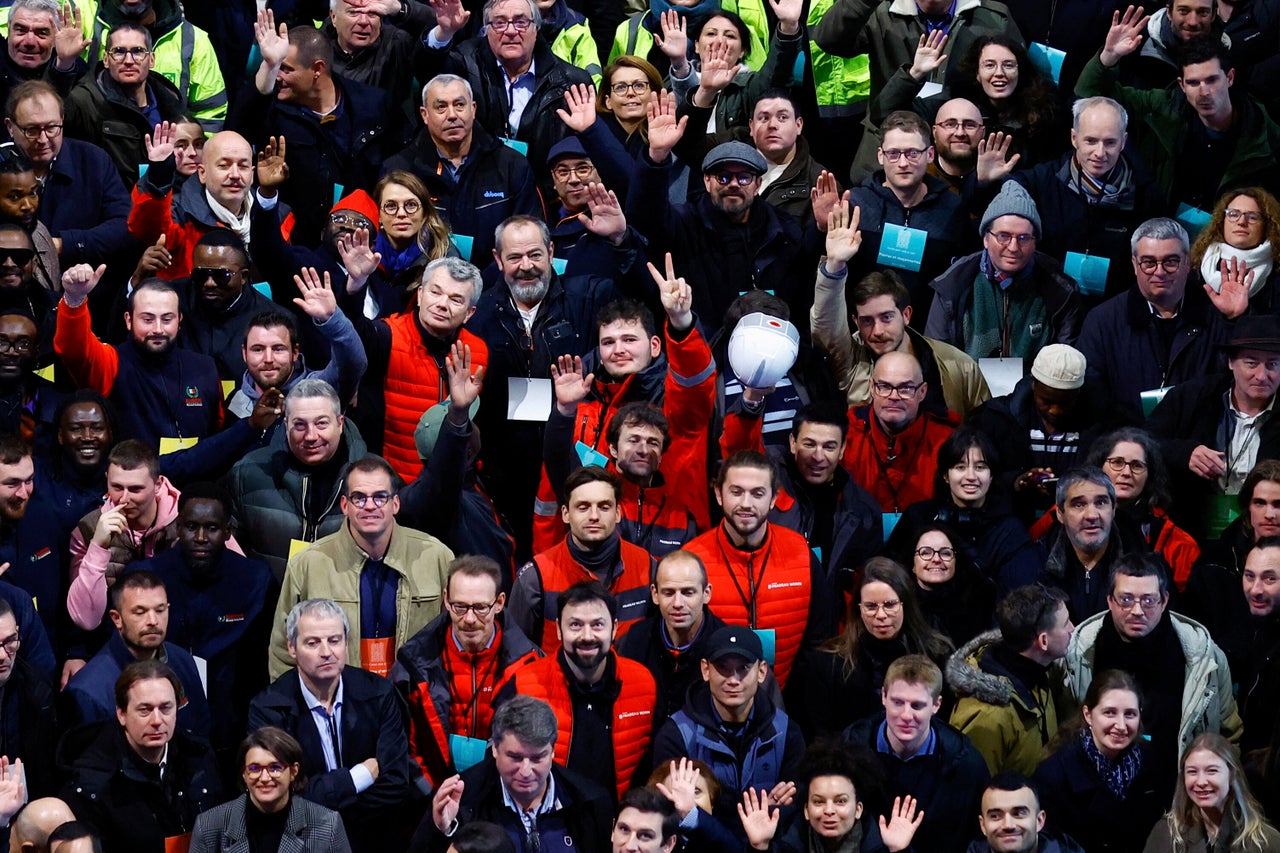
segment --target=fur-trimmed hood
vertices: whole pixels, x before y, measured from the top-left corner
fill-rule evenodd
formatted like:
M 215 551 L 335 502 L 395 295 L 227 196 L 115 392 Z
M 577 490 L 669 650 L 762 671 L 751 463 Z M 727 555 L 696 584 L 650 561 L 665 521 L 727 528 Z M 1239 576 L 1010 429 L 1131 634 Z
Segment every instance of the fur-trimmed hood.
M 979 635 L 962 646 L 949 658 L 946 668 L 946 681 L 959 697 L 970 696 L 986 704 L 1005 706 L 1011 704 L 1015 694 L 1014 686 L 1008 678 L 985 671 L 981 667 L 981 662 L 989 647 L 1003 640 L 1000 629 L 993 629 Z

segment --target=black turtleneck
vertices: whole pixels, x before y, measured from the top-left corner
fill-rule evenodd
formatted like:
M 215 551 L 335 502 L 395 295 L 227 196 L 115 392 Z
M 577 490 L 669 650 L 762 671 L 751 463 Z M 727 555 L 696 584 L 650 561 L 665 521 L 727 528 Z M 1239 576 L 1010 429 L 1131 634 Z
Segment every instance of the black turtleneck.
M 571 556 L 576 562 L 588 570 L 607 586 L 611 583 L 616 570 L 620 570 L 621 535 L 616 529 L 612 535 L 593 550 L 586 550 L 578 546 L 570 534 L 566 540 Z
M 1151 742 L 1162 754 L 1162 760 L 1176 759 L 1179 745 L 1178 737 L 1182 716 L 1182 700 L 1186 671 L 1186 657 L 1167 611 L 1151 632 L 1144 637 L 1134 639 L 1122 638 L 1110 616 L 1103 619 L 1096 643 L 1093 671 L 1099 673 L 1107 669 L 1123 669 L 1135 677 L 1145 697 L 1142 721 L 1145 734 L 1149 736 Z
M 604 675 L 593 686 L 579 683 L 568 665 L 563 648 L 558 654 L 561 668 L 567 680 L 573 708 L 573 723 L 568 759 L 569 767 L 593 780 L 608 792 L 616 791 L 611 730 L 613 719 L 613 707 L 618 691 L 615 656 L 610 652 Z
M 250 853 L 277 853 L 293 804 L 292 798 L 284 808 L 272 813 L 266 813 L 260 810 L 250 798 L 246 804 L 245 813 L 246 841 L 248 841 Z

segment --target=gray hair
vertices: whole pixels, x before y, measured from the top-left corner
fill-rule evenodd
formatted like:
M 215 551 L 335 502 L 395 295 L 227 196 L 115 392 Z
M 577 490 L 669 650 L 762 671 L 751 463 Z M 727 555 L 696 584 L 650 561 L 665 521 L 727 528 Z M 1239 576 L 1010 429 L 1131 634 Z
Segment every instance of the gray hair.
M 1159 217 L 1145 221 L 1136 228 L 1131 237 L 1131 253 L 1135 258 L 1138 253 L 1139 242 L 1143 239 L 1151 239 L 1159 241 L 1175 239 L 1179 241 L 1183 254 L 1190 253 L 1190 241 L 1187 233 L 1183 226 L 1173 219 L 1165 217 Z
M 522 214 L 509 217 L 496 227 L 494 233 L 494 243 L 500 255 L 502 250 L 502 237 L 508 227 L 519 225 L 533 225 L 538 229 L 543 245 L 547 247 L 551 246 L 551 236 L 549 228 L 543 220 Z
M 533 27 L 535 31 L 540 30 L 543 22 L 542 14 L 534 0 L 525 0 L 529 7 Z M 482 11 L 482 17 L 485 25 L 487 28 L 490 18 L 490 13 L 493 7 L 505 0 L 487 0 Z
M 1072 104 L 1073 129 L 1079 131 L 1080 120 L 1086 110 L 1097 107 L 1109 107 L 1117 114 L 1120 120 L 1122 135 L 1127 132 L 1128 114 L 1125 108 L 1118 102 L 1111 98 L 1100 96 L 1078 99 Z
M 286 621 L 286 636 L 290 644 L 296 645 L 298 636 L 298 627 L 300 620 L 304 615 L 319 618 L 336 617 L 340 619 L 343 629 L 344 637 L 348 636 L 350 632 L 349 620 L 345 612 L 335 601 L 325 598 L 314 598 L 300 601 L 293 605 L 288 614 Z
M 555 714 L 548 703 L 530 696 L 517 694 L 495 710 L 491 725 L 491 743 L 496 747 L 508 734 L 512 734 L 523 744 L 531 748 L 540 749 L 556 743 L 558 726 Z
M 429 80 L 423 87 L 421 91 L 421 99 L 423 106 L 427 106 L 427 96 L 429 89 L 435 86 L 445 86 L 460 83 L 465 87 L 469 100 L 474 101 L 474 95 L 472 86 L 468 80 L 458 75 L 446 73 L 442 73 L 437 75 Z
M 58 0 L 14 0 L 9 12 L 8 21 L 12 21 L 13 13 L 21 9 L 34 13 L 42 13 L 49 14 L 53 19 L 56 27 L 59 9 Z
M 421 284 L 425 285 L 431 276 L 437 271 L 443 269 L 450 278 L 459 283 L 471 283 L 472 291 L 469 301 L 469 307 L 475 308 L 483 290 L 483 283 L 481 273 L 476 266 L 462 259 L 453 257 L 443 257 L 432 260 L 425 266 L 421 278 Z
M 311 377 L 300 380 L 289 392 L 285 401 L 285 413 L 287 418 L 290 405 L 297 399 L 323 397 L 331 402 L 335 416 L 340 415 L 341 411 L 341 402 L 337 393 L 329 383 L 322 379 Z
M 1055 501 L 1059 509 L 1064 509 L 1069 490 L 1074 486 L 1083 483 L 1090 483 L 1104 488 L 1108 495 L 1113 506 L 1117 503 L 1114 483 L 1101 468 L 1089 466 L 1072 468 L 1060 477 L 1055 494 Z

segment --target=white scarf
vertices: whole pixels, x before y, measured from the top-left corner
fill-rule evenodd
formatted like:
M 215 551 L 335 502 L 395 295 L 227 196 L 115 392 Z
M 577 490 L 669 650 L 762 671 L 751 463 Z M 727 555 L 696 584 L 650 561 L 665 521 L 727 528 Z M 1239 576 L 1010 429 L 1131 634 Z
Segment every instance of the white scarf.
M 249 244 L 250 234 L 250 218 L 253 202 L 253 192 L 246 193 L 245 201 L 244 214 L 239 216 L 220 204 L 209 192 L 207 187 L 204 192 L 211 211 L 217 220 L 226 225 L 238 234 L 247 248 Z
M 1264 286 L 1272 269 L 1273 256 L 1270 241 L 1266 241 L 1252 249 L 1239 249 L 1222 242 L 1214 242 L 1207 248 L 1201 264 L 1201 271 L 1204 281 L 1212 287 L 1215 292 L 1220 292 L 1222 284 L 1220 262 L 1224 260 L 1229 261 L 1233 258 L 1245 263 L 1250 271 L 1254 272 L 1254 279 L 1250 287 L 1249 297 L 1255 296 Z

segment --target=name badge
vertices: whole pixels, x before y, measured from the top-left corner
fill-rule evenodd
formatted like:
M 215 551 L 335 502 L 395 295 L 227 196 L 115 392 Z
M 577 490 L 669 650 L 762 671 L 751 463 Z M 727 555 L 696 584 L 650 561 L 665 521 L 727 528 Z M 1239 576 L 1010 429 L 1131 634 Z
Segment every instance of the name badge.
M 291 539 L 289 549 L 288 560 L 291 561 L 300 553 L 313 543 L 298 539 Z
M 500 140 L 504 145 L 522 155 L 527 156 L 529 147 L 527 142 L 500 136 Z
M 193 447 L 199 442 L 198 437 L 161 437 L 159 449 L 159 454 L 163 456 L 175 452 Z
M 551 262 L 552 267 L 556 274 L 563 276 L 565 274 L 567 267 L 567 258 L 553 258 Z
M 776 633 L 774 629 L 753 629 L 753 633 L 757 635 L 761 642 L 764 661 L 773 667 L 776 655 Z
M 460 773 L 483 761 L 488 744 L 485 740 L 460 735 L 450 734 L 448 740 L 450 755 L 455 770 Z
M 507 416 L 509 420 L 540 422 L 545 423 L 550 415 L 552 403 L 552 384 L 549 378 L 508 377 L 508 409 Z
M 361 668 L 372 673 L 385 678 L 389 675 L 393 654 L 392 643 L 394 638 L 388 637 L 382 638 L 363 638 L 360 644 Z
M 458 252 L 462 259 L 470 261 L 473 247 L 473 237 L 456 233 L 450 235 L 451 241 Z
M 1200 231 L 1208 225 L 1211 219 L 1211 213 L 1202 209 L 1191 206 L 1185 203 L 1179 203 L 1175 218 L 1188 232 L 1190 239 L 1194 240 Z
M 1066 53 L 1059 49 L 1037 42 L 1032 42 L 1028 47 L 1028 53 L 1032 63 L 1045 76 L 1051 79 L 1055 85 L 1059 85 L 1062 68 Z
M 607 467 L 609 461 L 608 457 L 581 441 L 576 441 L 575 447 L 580 463 L 584 467 L 596 466 L 604 468 Z
M 1019 358 L 982 358 L 978 360 L 980 370 L 990 390 L 992 397 L 999 397 L 1009 395 L 1023 376 L 1024 366 L 1023 360 Z
M 1106 282 L 1110 259 L 1103 257 L 1075 252 L 1068 252 L 1065 259 L 1064 272 L 1077 282 L 1080 292 L 1086 295 L 1100 296 L 1105 294 Z
M 1161 388 L 1142 391 L 1140 395 L 1144 418 L 1149 418 L 1154 410 L 1173 386 L 1167 386 Z
M 876 263 L 912 271 L 920 271 L 928 235 L 924 230 L 889 224 L 885 224 Z
M 901 519 L 903 513 L 897 512 L 884 512 L 882 515 L 882 525 L 883 539 L 887 541 Z

